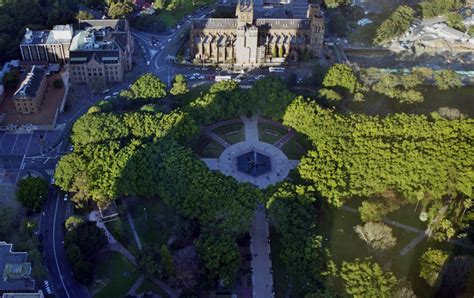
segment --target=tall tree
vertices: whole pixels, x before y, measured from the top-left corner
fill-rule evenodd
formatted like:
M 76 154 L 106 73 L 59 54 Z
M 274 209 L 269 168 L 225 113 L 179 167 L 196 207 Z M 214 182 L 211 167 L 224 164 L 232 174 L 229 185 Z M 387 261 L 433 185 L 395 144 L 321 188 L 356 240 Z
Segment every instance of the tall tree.
M 429 248 L 420 258 L 420 277 L 424 279 L 430 286 L 434 286 L 438 282 L 439 276 L 443 267 L 448 259 L 448 254 L 443 251 Z
M 40 177 L 26 177 L 28 178 L 21 179 L 18 184 L 18 188 L 16 196 L 18 200 L 22 203 L 24 207 L 33 211 L 39 211 L 41 208 L 48 195 L 48 186 L 47 182 L 44 178 Z
M 362 260 L 357 259 L 353 262 L 343 262 L 340 274 L 341 277 L 344 282 L 344 286 L 347 293 L 355 297 L 391 297 L 397 283 L 397 280 L 391 271 L 384 271 L 378 264 L 373 262 L 370 259 Z
M 185 75 L 179 74 L 175 76 L 173 85 L 171 90 L 170 91 L 171 94 L 176 96 L 177 95 L 185 94 L 189 92 L 189 88 L 187 86 L 186 80 L 184 76 Z

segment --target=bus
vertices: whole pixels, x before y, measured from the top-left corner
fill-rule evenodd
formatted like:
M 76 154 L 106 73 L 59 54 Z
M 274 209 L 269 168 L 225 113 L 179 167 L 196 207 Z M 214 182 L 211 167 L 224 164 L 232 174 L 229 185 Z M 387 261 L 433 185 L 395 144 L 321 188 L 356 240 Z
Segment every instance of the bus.
M 219 75 L 215 76 L 215 82 L 218 82 L 228 80 L 232 80 L 232 77 L 229 75 Z
M 283 67 L 269 67 L 269 72 L 283 73 L 285 70 L 285 68 Z

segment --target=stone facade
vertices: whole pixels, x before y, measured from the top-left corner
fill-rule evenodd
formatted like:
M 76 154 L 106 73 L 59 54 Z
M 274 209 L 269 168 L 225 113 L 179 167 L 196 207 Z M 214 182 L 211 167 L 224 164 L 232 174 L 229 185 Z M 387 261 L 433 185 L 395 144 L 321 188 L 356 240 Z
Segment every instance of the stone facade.
M 21 84 L 19 88 L 14 94 L 13 100 L 14 102 L 16 111 L 22 113 L 31 113 L 38 112 L 47 86 L 46 77 L 46 70 L 38 66 L 33 66 L 33 67 L 24 80 Z
M 123 81 L 124 73 L 132 69 L 132 57 L 134 49 L 134 45 L 127 20 L 121 19 L 119 20 L 93 20 L 81 21 L 81 25 L 83 30 L 76 32 L 70 48 L 71 57 L 69 64 L 69 72 L 71 81 L 78 83 L 98 84 L 104 86 L 110 82 L 119 82 Z
M 307 14 L 305 18 L 290 18 L 286 15 L 270 18 L 266 17 L 272 11 L 262 7 L 257 10 L 254 6 L 254 2 L 250 0 L 243 3 L 239 1 L 236 7 L 236 18 L 221 18 L 195 19 L 192 23 L 190 41 L 190 53 L 196 62 L 208 64 L 232 64 L 247 67 L 258 66 L 264 64 L 291 62 L 297 62 L 301 55 L 319 55 L 324 39 L 324 20 L 318 5 L 307 5 Z M 263 14 L 259 16 L 256 12 Z

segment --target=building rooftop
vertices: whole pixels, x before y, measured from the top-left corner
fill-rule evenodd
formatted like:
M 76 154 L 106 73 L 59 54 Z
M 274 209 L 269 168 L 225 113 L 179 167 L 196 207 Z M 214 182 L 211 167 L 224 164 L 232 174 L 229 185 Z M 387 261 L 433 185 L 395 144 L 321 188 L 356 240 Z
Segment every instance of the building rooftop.
M 30 291 L 34 289 L 35 284 L 34 280 L 30 277 L 31 269 L 31 264 L 27 262 L 27 252 L 12 252 L 12 245 L 2 241 L 0 243 L 0 267 L 2 278 L 0 281 L 0 292 L 5 291 Z
M 2 296 L 2 298 L 44 298 L 44 295 L 42 291 L 40 289 L 38 292 L 34 293 L 19 293 L 21 292 L 13 293 L 4 293 Z
M 31 97 L 35 97 L 41 83 L 43 79 L 46 75 L 46 71 L 44 68 L 34 65 L 20 86 L 14 94 L 14 98 L 19 97 L 24 97 L 26 96 Z
M 55 44 L 68 43 L 71 41 L 73 34 L 73 29 L 72 25 L 58 25 L 54 26 L 52 30 L 34 31 L 27 28 L 23 39 L 20 45 L 48 44 Z
M 129 31 L 129 27 L 128 22 L 126 19 L 95 19 L 93 20 L 81 20 L 79 23 L 79 27 L 81 30 L 85 30 L 85 29 L 90 27 L 97 28 L 104 28 L 108 27 L 112 29 L 114 31 L 118 31 L 125 32 Z

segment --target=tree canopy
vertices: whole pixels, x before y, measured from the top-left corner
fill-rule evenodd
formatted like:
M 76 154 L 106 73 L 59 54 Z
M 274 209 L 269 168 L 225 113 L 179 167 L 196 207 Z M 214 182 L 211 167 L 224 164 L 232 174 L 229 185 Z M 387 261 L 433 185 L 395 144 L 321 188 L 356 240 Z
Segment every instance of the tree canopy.
M 145 100 L 154 99 L 158 99 L 166 96 L 166 84 L 162 82 L 159 78 L 154 75 L 150 73 L 148 73 L 141 76 L 134 82 L 129 90 L 121 92 L 121 96 L 131 99 Z
M 302 177 L 313 182 L 316 189 L 334 205 L 341 206 L 346 198 L 357 196 L 369 196 L 382 193 L 387 189 L 392 189 L 401 194 L 411 202 L 424 199 L 439 200 L 454 187 L 459 193 L 467 197 L 472 196 L 473 188 L 472 155 L 474 140 L 474 121 L 470 119 L 447 120 L 434 113 L 429 117 L 421 115 L 395 114 L 383 118 L 358 114 L 342 115 L 320 107 L 314 102 L 298 98 L 287 108 L 283 123 L 310 137 L 314 147 L 300 162 L 298 170 Z M 448 172 L 456 171 L 455 177 L 449 178 Z M 457 148 L 454 153 L 451 148 Z
M 344 286 L 348 294 L 354 297 L 391 297 L 397 283 L 398 282 L 395 276 L 389 271 L 384 271 L 378 264 L 373 262 L 370 259 L 362 260 L 357 259 L 353 262 L 343 262 L 340 275 L 344 282 Z
M 382 44 L 386 41 L 401 36 L 404 32 L 408 30 L 411 24 L 415 19 L 415 12 L 410 6 L 400 6 L 391 14 L 389 18 L 384 21 L 377 29 L 374 41 L 375 44 Z
M 177 95 L 185 94 L 189 92 L 189 88 L 187 86 L 185 77 L 181 74 L 179 74 L 175 76 L 173 85 L 170 91 L 171 94 L 176 96 Z
M 18 182 L 18 189 L 16 194 L 17 198 L 22 204 L 26 208 L 33 211 L 38 211 L 42 208 L 43 202 L 48 198 L 48 183 L 44 178 L 40 177 L 28 177 L 23 179 Z

